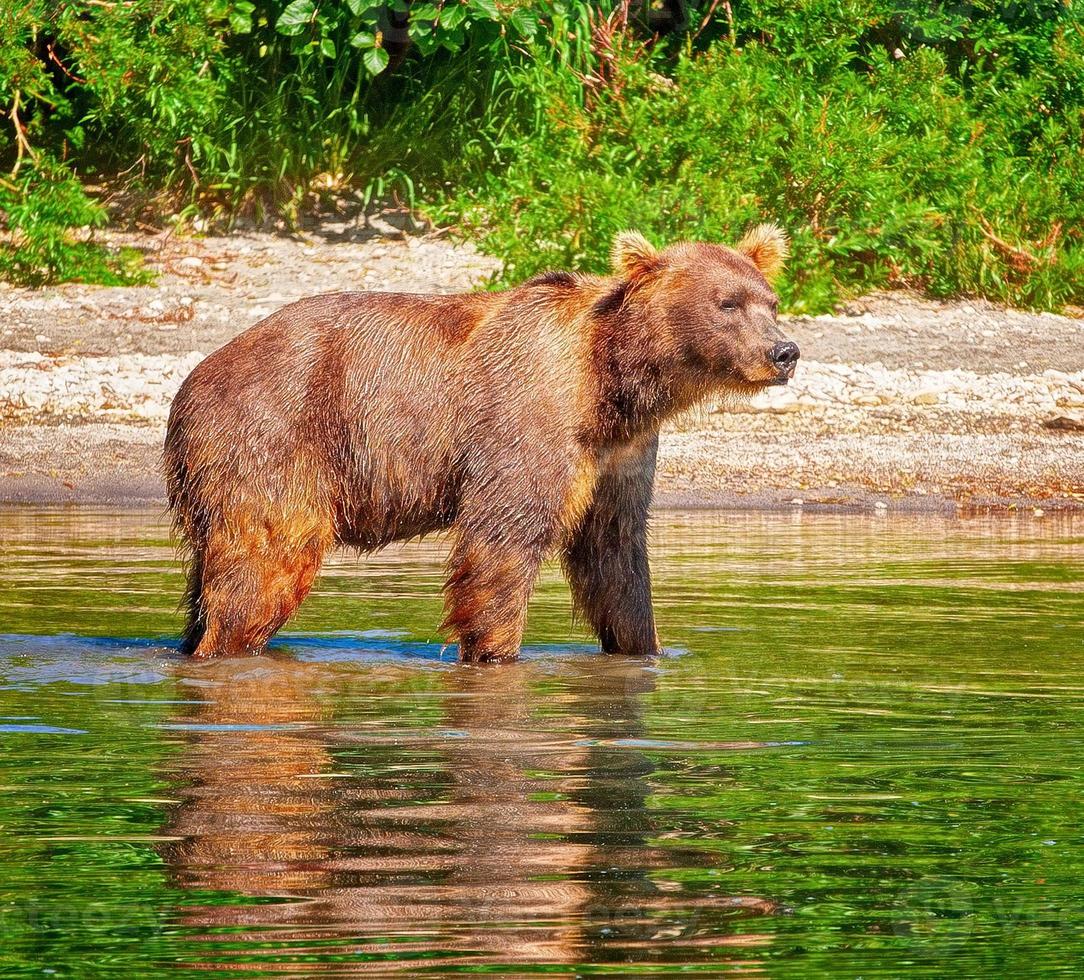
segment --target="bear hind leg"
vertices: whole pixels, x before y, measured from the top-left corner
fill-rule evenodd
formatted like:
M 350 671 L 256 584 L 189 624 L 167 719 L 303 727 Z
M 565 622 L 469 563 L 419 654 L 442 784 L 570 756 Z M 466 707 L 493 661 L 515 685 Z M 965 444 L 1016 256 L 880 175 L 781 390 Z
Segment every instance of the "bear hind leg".
M 187 655 L 193 654 L 202 639 L 206 629 L 206 623 L 202 608 L 203 564 L 201 557 L 197 552 L 188 565 L 186 586 L 181 603 L 185 613 L 185 626 L 181 642 L 180 651 Z
M 192 573 L 200 576 L 198 583 L 190 583 L 189 617 L 184 646 L 195 658 L 257 654 L 295 612 L 309 591 L 332 538 L 329 525 L 300 536 L 279 532 L 238 535 L 222 532 L 209 536 L 206 549 L 194 562 Z

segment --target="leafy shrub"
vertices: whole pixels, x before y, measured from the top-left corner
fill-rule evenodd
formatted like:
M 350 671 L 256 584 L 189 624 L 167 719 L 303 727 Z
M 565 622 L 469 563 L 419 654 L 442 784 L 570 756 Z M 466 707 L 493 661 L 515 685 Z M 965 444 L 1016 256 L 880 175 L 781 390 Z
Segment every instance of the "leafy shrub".
M 904 283 L 939 294 L 970 292 L 1043 307 L 1082 301 L 1081 244 L 1084 33 L 1078 7 L 1054 1 L 942 3 L 913 0 L 690 0 L 680 3 L 633 0 L 441 0 L 385 4 L 362 0 L 131 0 L 114 4 L 59 4 L 46 0 L 0 4 L 0 107 L 11 126 L 0 121 L 0 274 L 29 281 L 131 274 L 74 230 L 101 222 L 102 213 L 78 186 L 89 179 L 121 192 L 129 212 L 281 215 L 290 221 L 322 191 L 359 190 L 365 199 L 399 193 L 506 258 L 509 280 L 554 265 L 601 269 L 612 232 L 633 224 L 662 241 L 678 237 L 731 238 L 748 222 L 771 217 L 787 225 L 796 242 L 784 297 L 793 309 L 822 310 L 847 291 Z
M 887 285 L 911 285 L 939 295 L 971 293 L 1044 308 L 1084 300 L 1084 162 L 1083 33 L 1079 21 L 1068 18 L 1049 31 L 1046 55 L 1021 64 L 1009 56 L 977 60 L 961 73 L 938 46 L 921 44 L 904 54 L 894 32 L 891 50 L 868 42 L 878 3 L 811 1 L 796 13 L 778 4 L 756 4 L 763 29 L 743 45 L 722 33 L 701 52 L 689 46 L 674 59 L 630 47 L 623 56 L 621 87 L 602 92 L 589 105 L 576 74 L 540 55 L 519 72 L 543 108 L 534 125 L 507 134 L 499 150 L 509 165 L 460 179 L 438 212 L 507 260 L 506 276 L 515 280 L 553 266 L 602 270 L 613 233 L 631 225 L 664 242 L 683 237 L 731 240 L 751 221 L 776 219 L 791 231 L 795 245 L 783 297 L 792 310 L 823 311 L 843 293 Z
M 0 155 L 7 158 L 7 176 L 0 176 L 0 278 L 33 285 L 55 280 L 83 280 L 112 283 L 129 282 L 142 277 L 133 256 L 114 254 L 91 239 L 90 230 L 106 223 L 106 211 L 89 197 L 71 169 L 36 145 L 45 131 L 48 115 L 62 116 L 70 107 L 62 92 L 55 89 L 46 62 L 34 55 L 40 41 L 36 27 L 45 10 L 42 4 L 0 7 L 0 96 L 0 103 L 12 128 L 0 138 Z
M 0 278 L 29 285 L 39 285 L 52 281 L 74 280 L 111 284 L 123 284 L 146 280 L 134 252 L 114 253 L 90 239 L 91 229 L 105 224 L 106 212 L 88 197 L 77 179 L 65 168 L 49 160 L 39 159 L 37 164 L 22 168 L 16 181 L 0 180 L 0 211 L 6 227 L 6 237 L 0 240 Z

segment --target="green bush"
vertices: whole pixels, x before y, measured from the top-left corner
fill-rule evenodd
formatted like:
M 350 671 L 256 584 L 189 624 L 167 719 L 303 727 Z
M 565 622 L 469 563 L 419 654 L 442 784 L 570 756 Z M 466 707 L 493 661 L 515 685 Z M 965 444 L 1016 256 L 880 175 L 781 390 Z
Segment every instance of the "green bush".
M 101 223 L 102 213 L 79 184 L 106 185 L 129 214 L 276 215 L 292 221 L 324 191 L 357 190 L 366 200 L 394 195 L 425 208 L 508 261 L 505 279 L 515 280 L 551 265 L 600 270 L 612 232 L 633 224 L 661 242 L 680 237 L 732 238 L 750 221 L 778 219 L 794 237 L 794 255 L 783 291 L 791 309 L 822 310 L 846 293 L 882 285 L 908 284 L 936 294 L 974 293 L 1038 307 L 1082 302 L 1081 215 L 1083 195 L 1084 30 L 1078 8 L 1057 0 L 952 4 L 897 0 L 745 0 L 674 3 L 499 0 L 384 4 L 361 0 L 140 0 L 94 5 L 24 0 L 0 5 L 0 105 L 9 124 L 0 129 L 0 275 L 27 281 L 131 275 L 77 229 Z
M 172 138 L 178 127 L 189 132 L 199 118 L 195 109 L 184 117 L 176 110 L 181 97 L 209 119 L 216 109 L 198 83 L 202 71 L 185 59 L 191 36 L 209 34 L 200 12 L 207 4 L 138 0 L 134 3 L 93 6 L 26 0 L 0 5 L 0 105 L 12 126 L 0 134 L 0 169 L 8 172 L 0 181 L 0 275 L 29 284 L 68 279 L 115 283 L 145 279 L 130 254 L 117 255 L 89 239 L 84 231 L 105 223 L 107 212 L 82 189 L 82 178 L 142 169 L 166 142 L 175 157 L 179 146 Z M 212 45 L 197 46 L 198 54 L 210 56 Z M 173 70 L 178 63 L 188 70 Z
M 113 252 L 93 241 L 89 233 L 106 222 L 105 210 L 89 198 L 70 171 L 50 160 L 39 158 L 36 164 L 23 167 L 15 180 L 0 180 L 0 209 L 6 228 L 6 240 L 0 241 L 0 279 L 31 285 L 39 285 L 52 281 L 83 281 L 110 284 L 123 284 L 146 281 L 148 277 L 140 268 L 138 256 L 132 251 Z
M 626 46 L 620 81 L 587 100 L 577 75 L 541 55 L 520 69 L 522 81 L 544 107 L 533 126 L 517 128 L 499 147 L 508 165 L 458 180 L 438 212 L 507 260 L 506 276 L 515 280 L 553 266 L 603 270 L 613 232 L 635 226 L 660 242 L 686 237 L 733 240 L 748 223 L 769 218 L 781 222 L 793 235 L 793 256 L 782 292 L 791 310 L 823 311 L 845 293 L 886 285 L 910 285 L 938 295 L 977 294 L 1041 308 L 1084 302 L 1084 172 L 1082 110 L 1084 35 L 1079 21 L 1067 18 L 1050 30 L 1045 55 L 1026 59 L 1011 47 L 954 71 L 939 45 L 918 44 L 904 53 L 897 29 L 888 48 L 868 43 L 872 12 L 882 4 L 809 2 L 785 13 L 782 4 L 753 4 L 766 28 L 743 44 L 723 34 L 701 52 L 688 45 L 675 59 Z
M 386 4 L 360 0 L 129 0 L 123 3 L 61 4 L 45 0 L 0 4 L 0 109 L 15 125 L 0 129 L 0 174 L 7 170 L 0 197 L 0 243 L 4 275 L 29 283 L 84 276 L 102 280 L 126 277 L 125 266 L 64 230 L 101 222 L 101 214 L 70 178 L 106 184 L 132 213 L 154 218 L 173 212 L 228 217 L 246 211 L 294 220 L 313 186 L 330 189 L 369 188 L 370 196 L 396 186 L 413 193 L 413 172 L 429 175 L 449 147 L 432 152 L 442 133 L 464 133 L 462 126 L 439 123 L 450 107 L 465 120 L 482 111 L 510 37 L 534 37 L 539 22 L 525 3 L 502 14 L 492 0 L 413 5 L 405 26 L 395 28 L 397 12 Z M 431 136 L 420 152 L 418 140 L 396 146 L 381 138 L 388 120 L 406 114 Z M 28 166 L 47 178 L 29 178 Z

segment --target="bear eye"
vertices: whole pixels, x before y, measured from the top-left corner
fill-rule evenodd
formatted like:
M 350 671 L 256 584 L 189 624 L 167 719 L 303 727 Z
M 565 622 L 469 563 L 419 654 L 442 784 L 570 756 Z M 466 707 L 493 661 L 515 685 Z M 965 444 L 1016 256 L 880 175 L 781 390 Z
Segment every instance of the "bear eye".
M 740 305 L 736 299 L 724 299 L 719 302 L 719 306 L 721 310 L 729 312 L 737 311 L 740 307 Z

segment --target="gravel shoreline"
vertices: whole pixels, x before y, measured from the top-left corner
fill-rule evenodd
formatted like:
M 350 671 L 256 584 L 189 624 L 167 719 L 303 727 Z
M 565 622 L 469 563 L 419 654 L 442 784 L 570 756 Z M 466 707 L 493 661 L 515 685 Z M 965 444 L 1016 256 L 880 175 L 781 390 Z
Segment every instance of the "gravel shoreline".
M 804 351 L 795 380 L 731 411 L 708 404 L 664 430 L 657 487 L 660 506 L 801 507 L 951 511 L 972 508 L 1084 509 L 1084 319 L 1003 309 L 977 302 L 942 303 L 899 293 L 874 295 L 849 304 L 839 315 L 789 318 L 782 328 Z M 451 292 L 476 286 L 497 268 L 492 260 L 438 238 L 388 234 L 344 222 L 325 221 L 302 238 L 250 232 L 219 239 L 113 235 L 119 244 L 142 246 L 160 277 L 153 286 L 114 288 L 69 285 L 42 290 L 0 288 L 0 502 L 161 503 L 163 489 L 157 472 L 162 434 L 171 398 L 184 377 L 207 353 L 276 308 L 301 296 L 340 288 Z

